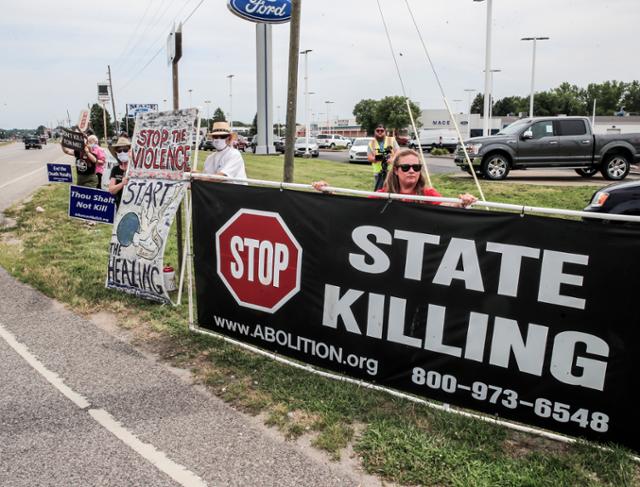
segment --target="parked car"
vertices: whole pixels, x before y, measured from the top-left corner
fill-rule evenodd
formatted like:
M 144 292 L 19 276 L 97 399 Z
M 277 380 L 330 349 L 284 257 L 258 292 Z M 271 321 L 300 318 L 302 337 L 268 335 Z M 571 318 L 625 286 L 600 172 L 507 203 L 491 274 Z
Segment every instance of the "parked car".
M 284 154 L 285 150 L 285 139 L 282 137 L 275 137 L 274 144 L 275 150 L 280 153 Z
M 590 177 L 600 171 L 605 178 L 611 180 L 622 180 L 628 175 L 631 164 L 640 162 L 640 134 L 593 134 L 589 118 L 584 117 L 542 117 L 522 119 L 503 129 L 495 136 L 472 138 L 464 142 L 476 172 L 488 179 L 497 180 L 505 179 L 510 170 L 532 168 L 572 168 L 582 177 Z M 462 148 L 456 150 L 455 162 L 463 170 L 468 171 Z
M 361 138 L 356 138 L 353 143 L 353 144 L 349 150 L 349 163 L 362 162 L 368 162 L 367 154 L 368 150 L 368 144 L 374 139 L 367 137 Z
M 640 215 L 640 181 L 628 181 L 630 182 L 615 183 L 600 189 L 594 193 L 588 205 L 584 210 L 588 212 L 607 213 L 627 215 Z
M 215 150 L 213 143 L 213 140 L 205 137 L 204 137 L 200 140 L 200 144 L 199 149 L 202 150 L 207 151 L 211 151 Z
M 241 135 L 237 134 L 235 138 L 233 140 L 233 146 L 237 149 L 243 152 L 249 147 L 251 143 L 248 139 Z
M 42 149 L 42 145 L 38 137 L 34 136 L 28 136 L 24 138 L 25 149 L 35 148 Z
M 337 134 L 320 134 L 316 136 L 318 143 L 318 148 L 328 148 L 332 149 L 339 148 L 351 148 L 351 141 L 350 139 Z
M 305 137 L 298 137 L 295 142 L 294 156 L 303 156 L 307 151 L 307 143 Z M 308 151 L 310 152 L 312 157 L 319 157 L 319 149 L 317 141 L 315 138 L 308 138 Z
M 430 151 L 434 148 L 442 148 L 447 149 L 450 153 L 454 153 L 459 143 L 456 132 L 454 130 L 442 129 L 424 129 L 419 131 L 419 138 L 413 138 L 409 143 L 410 148 L 417 149 L 419 144 L 423 150 Z

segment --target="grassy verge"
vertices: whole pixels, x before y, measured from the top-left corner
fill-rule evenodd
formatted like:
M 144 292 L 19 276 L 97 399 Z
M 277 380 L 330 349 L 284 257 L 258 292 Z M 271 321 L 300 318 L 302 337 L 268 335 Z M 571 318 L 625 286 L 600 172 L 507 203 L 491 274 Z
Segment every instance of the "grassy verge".
M 67 217 L 68 187 L 59 185 L 45 187 L 27 203 L 6 213 L 17 220 L 17 228 L 0 232 L 0 265 L 23 281 L 86 315 L 101 311 L 116 314 L 120 326 L 129 329 L 136 345 L 155 352 L 175 365 L 191 369 L 196 380 L 239 409 L 265 418 L 266 423 L 278 428 L 290 439 L 312 434 L 312 444 L 338 460 L 347 445 L 353 445 L 365 470 L 386 479 L 410 485 L 499 486 L 630 486 L 640 484 L 640 471 L 623 450 L 614 446 L 612 451 L 602 451 L 589 444 L 565 445 L 518 433 L 490 424 L 437 411 L 383 394 L 321 378 L 305 372 L 289 368 L 211 337 L 191 335 L 187 332 L 187 307 L 174 308 L 152 304 L 103 288 L 111 227 L 104 225 L 90 226 Z M 567 188 L 483 183 L 488 200 L 581 209 L 594 189 L 575 187 Z M 372 180 L 369 166 L 342 164 L 327 161 L 296 159 L 295 181 L 304 183 L 325 178 L 335 186 L 369 189 Z M 260 157 L 245 154 L 249 178 L 282 180 L 282 156 Z M 441 177 L 435 177 L 435 185 L 444 195 L 455 195 L 464 191 L 473 191 L 473 181 Z M 168 241 L 167 256 L 176 256 L 174 237 Z M 44 213 L 35 212 L 37 205 L 46 209 Z

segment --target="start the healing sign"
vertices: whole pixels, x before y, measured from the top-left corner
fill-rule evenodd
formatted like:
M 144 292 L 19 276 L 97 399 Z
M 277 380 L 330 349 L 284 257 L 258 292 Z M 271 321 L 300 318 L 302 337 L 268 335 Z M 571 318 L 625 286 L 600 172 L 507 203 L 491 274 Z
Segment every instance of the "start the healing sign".
M 193 181 L 194 247 L 199 325 L 203 327 L 320 367 L 429 398 L 548 429 L 604 442 L 614 441 L 640 452 L 640 428 L 636 419 L 640 356 L 635 348 L 640 338 L 640 310 L 635 305 L 640 284 L 640 256 L 637 251 L 640 228 L 452 208 L 377 199 L 334 196 Z
M 191 170 L 191 149 L 193 141 L 194 125 L 197 114 L 197 109 L 187 109 L 167 112 L 152 112 L 142 113 L 138 115 L 132 141 L 132 156 L 131 167 L 136 176 L 144 178 L 145 174 L 165 172 L 169 178 L 171 174 L 180 174 Z

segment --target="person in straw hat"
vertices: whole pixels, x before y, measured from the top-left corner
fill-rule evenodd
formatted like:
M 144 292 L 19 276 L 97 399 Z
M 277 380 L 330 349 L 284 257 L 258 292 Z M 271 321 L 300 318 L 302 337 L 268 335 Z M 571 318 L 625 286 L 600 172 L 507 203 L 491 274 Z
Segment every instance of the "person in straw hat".
M 232 178 L 239 178 L 246 179 L 246 175 L 244 161 L 239 151 L 232 146 L 232 134 L 230 126 L 227 122 L 214 122 L 212 131 L 210 136 L 213 140 L 213 144 L 216 152 L 208 156 L 204 165 L 204 173 L 226 176 Z
M 115 197 L 117 207 L 119 206 L 122 194 L 122 190 L 127 183 L 127 179 L 126 174 L 130 157 L 131 143 L 129 139 L 121 136 L 117 140 L 115 144 L 108 147 L 112 155 L 117 159 L 119 164 L 111 169 L 108 191 Z

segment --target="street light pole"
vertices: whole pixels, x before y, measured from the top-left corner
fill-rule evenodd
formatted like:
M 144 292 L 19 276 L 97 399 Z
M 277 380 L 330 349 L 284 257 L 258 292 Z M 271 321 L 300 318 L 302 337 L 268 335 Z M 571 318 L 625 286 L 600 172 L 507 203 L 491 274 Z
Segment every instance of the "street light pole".
M 489 109 L 488 107 L 489 113 L 489 121 L 490 121 L 492 117 L 493 97 L 492 93 L 493 91 L 493 74 L 497 72 L 501 72 L 501 69 L 492 69 L 489 71 L 490 77 L 489 91 L 491 94 L 489 100 Z M 487 135 L 490 135 L 490 131 L 489 129 L 489 134 Z
M 308 79 L 308 54 L 313 50 L 307 49 L 308 50 L 301 51 L 300 54 L 304 54 L 304 65 L 305 87 L 305 104 L 304 113 L 305 135 L 305 152 L 304 157 L 309 157 L 309 124 L 308 120 L 309 102 Z
M 523 41 L 533 41 L 532 71 L 531 74 L 531 85 L 530 104 L 529 117 L 533 117 L 534 111 L 534 94 L 535 72 L 536 48 L 537 40 L 549 40 L 549 37 L 526 37 L 520 39 Z
M 327 116 L 327 123 L 326 125 L 328 133 L 331 133 L 330 126 L 330 104 L 332 104 L 335 102 L 327 100 L 325 103 L 327 108 L 326 112 Z
M 490 69 L 491 63 L 491 32 L 492 10 L 492 0 L 486 0 L 487 4 L 486 27 L 485 61 L 485 74 L 484 107 L 483 114 L 484 112 L 483 135 L 485 136 L 489 135 L 489 117 L 491 93 L 491 85 L 490 87 L 491 79 Z M 475 0 L 473 1 L 480 2 L 485 0 Z
M 207 133 L 210 129 L 210 108 L 211 100 L 205 100 L 204 103 L 206 104 L 207 108 Z
M 472 93 L 478 91 L 475 89 L 464 89 L 465 93 L 466 91 L 468 95 L 467 124 L 467 138 L 471 138 L 471 127 L 470 123 L 471 119 L 470 117 L 471 113 L 470 114 L 471 106 L 471 95 Z
M 232 80 L 234 76 L 235 75 L 231 74 L 226 77 L 229 79 L 229 97 L 230 101 L 229 110 L 229 124 L 231 129 L 233 129 L 232 108 Z

